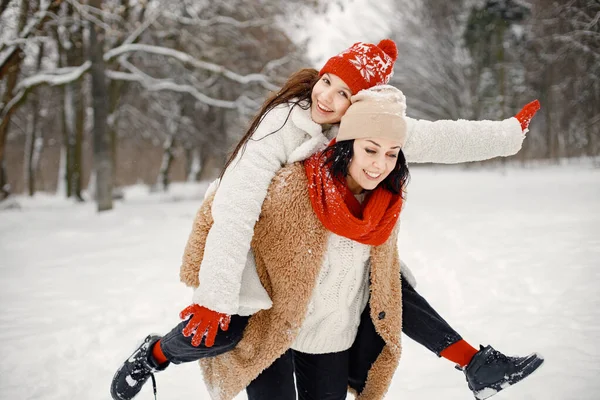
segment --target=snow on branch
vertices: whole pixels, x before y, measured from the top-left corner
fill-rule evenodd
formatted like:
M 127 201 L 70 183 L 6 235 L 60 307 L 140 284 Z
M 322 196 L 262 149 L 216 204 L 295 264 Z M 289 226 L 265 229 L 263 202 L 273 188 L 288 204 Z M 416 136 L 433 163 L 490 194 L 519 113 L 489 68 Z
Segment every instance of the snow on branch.
M 104 21 L 106 20 L 111 21 L 116 21 L 120 23 L 124 23 L 126 22 L 122 17 L 118 15 L 90 5 L 81 3 L 75 0 L 67 0 L 67 2 L 73 6 L 81 15 L 86 16 L 90 16 L 97 15 L 97 17 L 94 17 L 96 21 Z
M 568 49 L 576 48 L 580 50 L 584 53 L 590 55 L 596 59 L 600 59 L 600 54 L 597 49 L 593 48 L 578 40 L 571 35 L 565 34 L 554 34 L 551 38 L 557 42 L 564 43 Z
M 199 60 L 186 53 L 176 50 L 164 47 L 142 44 L 133 44 L 126 44 L 110 50 L 104 54 L 104 60 L 107 62 L 116 57 L 122 54 L 138 51 L 171 57 L 176 59 L 185 64 L 190 65 L 196 68 L 205 70 L 219 74 L 238 83 L 245 84 L 256 82 L 268 90 L 277 90 L 278 87 L 270 83 L 265 75 L 261 74 L 257 74 L 241 75 L 227 69 L 220 65 Z
M 155 22 L 157 18 L 161 15 L 159 11 L 154 10 L 150 16 L 145 19 L 143 23 L 138 26 L 123 42 L 123 45 L 131 44 L 135 42 L 139 37 L 149 26 Z
M 233 109 L 238 108 L 238 103 L 230 101 L 215 99 L 208 96 L 199 91 L 195 88 L 189 85 L 178 84 L 169 80 L 155 79 L 150 80 L 142 76 L 137 74 L 114 71 L 106 71 L 107 77 L 114 80 L 120 80 L 140 83 L 147 91 L 159 91 L 166 90 L 190 94 L 199 101 L 208 105 L 221 108 Z
M 285 55 L 283 57 L 269 61 L 263 68 L 262 70 L 263 72 L 268 71 L 270 71 L 279 67 L 289 62 L 293 59 L 293 55 Z
M 192 18 L 180 16 L 170 12 L 164 12 L 163 15 L 167 18 L 175 21 L 182 25 L 191 25 L 201 27 L 208 27 L 219 24 L 226 25 L 230 25 L 237 28 L 243 28 L 261 26 L 267 25 L 273 22 L 269 19 L 265 18 L 246 21 L 239 21 L 233 18 L 225 16 L 218 16 L 208 19 Z
M 54 39 L 50 37 L 46 36 L 37 36 L 27 39 L 23 38 L 19 38 L 5 41 L 3 44 L 7 46 L 20 46 L 25 45 L 29 43 L 42 42 L 49 43 L 53 43 Z
M 42 72 L 26 78 L 19 82 L 15 89 L 16 94 L 2 109 L 0 113 L 0 121 L 2 121 L 9 113 L 11 109 L 24 100 L 27 93 L 35 87 L 43 84 L 47 84 L 51 86 L 57 86 L 64 85 L 77 80 L 81 78 L 82 75 L 88 71 L 91 66 L 91 62 L 88 61 L 78 67 L 66 68 L 62 68 L 55 70 Z
M 97 10 L 93 7 L 85 5 L 73 0 L 68 0 L 66 1 L 74 7 L 85 19 L 89 21 L 95 25 L 100 27 L 106 32 L 113 31 L 109 24 L 105 23 L 102 18 L 104 16 L 101 14 L 108 14 L 101 10 Z M 95 16 L 94 13 L 100 13 L 100 17 Z
M 50 14 L 50 8 L 55 9 L 63 0 L 56 0 L 52 1 L 41 2 L 40 10 L 35 13 L 33 17 L 27 24 L 19 34 L 18 38 L 15 40 L 23 40 L 28 38 L 35 30 L 39 28 Z M 4 55 L 0 55 L 0 69 L 2 69 L 18 48 L 19 44 L 15 43 L 2 50 L 4 51 Z
M 85 73 L 88 71 L 91 66 L 91 61 L 87 61 L 78 67 L 61 68 L 53 71 L 45 71 L 26 78 L 20 81 L 15 89 L 18 91 L 26 89 L 43 84 L 47 84 L 51 86 L 55 86 L 64 85 L 77 80 Z

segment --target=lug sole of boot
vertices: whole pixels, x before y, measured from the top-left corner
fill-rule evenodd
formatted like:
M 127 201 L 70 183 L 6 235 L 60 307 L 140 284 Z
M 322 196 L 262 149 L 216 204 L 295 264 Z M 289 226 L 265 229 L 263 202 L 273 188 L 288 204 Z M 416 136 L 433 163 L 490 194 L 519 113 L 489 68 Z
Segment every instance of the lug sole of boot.
M 544 361 L 543 357 L 537 353 L 533 353 L 524 360 L 522 364 L 524 364 L 523 368 L 518 372 L 507 378 L 503 381 L 496 384 L 492 387 L 483 389 L 474 393 L 476 400 L 485 400 L 501 391 L 518 383 L 532 374 L 537 371 Z
M 110 389 L 111 397 L 115 400 L 127 400 L 136 396 L 137 393 L 131 397 L 124 397 L 118 392 L 116 387 L 117 383 L 117 377 L 121 372 L 125 366 L 124 364 L 127 362 L 132 362 L 135 355 L 140 352 L 141 348 L 144 344 L 147 341 L 148 337 L 155 336 L 159 338 L 159 340 L 161 336 L 159 334 L 151 333 L 137 344 L 136 349 L 124 362 L 114 375 L 112 380 Z M 154 340 L 148 343 L 148 348 L 154 344 Z M 130 386 L 134 386 L 135 382 L 131 383 L 127 382 Z M 143 381 L 142 386 L 147 382 Z

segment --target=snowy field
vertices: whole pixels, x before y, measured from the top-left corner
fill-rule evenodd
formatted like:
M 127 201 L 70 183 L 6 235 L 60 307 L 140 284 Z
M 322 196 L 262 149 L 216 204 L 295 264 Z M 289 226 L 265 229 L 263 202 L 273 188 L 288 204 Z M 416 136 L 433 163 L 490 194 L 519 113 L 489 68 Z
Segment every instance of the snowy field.
M 413 168 L 399 246 L 402 258 L 410 265 L 419 282 L 418 288 L 472 345 L 488 343 L 510 355 L 539 351 L 547 360 L 540 370 L 522 383 L 499 394 L 492 399 L 598 400 L 600 393 L 600 170 L 584 164 L 557 167 L 476 169 Z M 145 186 L 126 189 L 126 200 L 116 203 L 115 211 L 98 215 L 93 204 L 74 204 L 61 198 L 39 195 L 33 199 L 17 198 L 22 208 L 0 211 L 0 355 L 0 399 L 89 400 L 109 400 L 109 385 L 114 371 L 148 332 L 164 333 L 178 322 L 177 312 L 188 304 L 192 292 L 178 282 L 179 261 L 205 185 L 175 185 L 170 194 L 148 194 Z M 403 357 L 387 399 L 472 399 L 462 375 L 449 361 L 438 358 L 405 337 Z M 209 399 L 196 363 L 173 367 L 157 375 L 158 399 Z M 152 400 L 151 384 L 147 385 L 136 400 Z

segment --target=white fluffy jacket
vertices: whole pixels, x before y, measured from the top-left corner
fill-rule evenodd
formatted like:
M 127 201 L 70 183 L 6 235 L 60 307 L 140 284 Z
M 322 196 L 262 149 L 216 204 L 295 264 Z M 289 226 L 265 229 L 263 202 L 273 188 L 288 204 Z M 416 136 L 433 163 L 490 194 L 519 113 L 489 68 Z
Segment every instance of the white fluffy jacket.
M 305 159 L 316 152 L 323 149 L 336 134 L 337 126 L 324 133 L 320 125 L 311 120 L 309 108 L 285 104 L 277 107 L 266 114 L 245 148 L 230 165 L 219 184 L 212 207 L 213 225 L 208 235 L 199 277 L 200 284 L 193 294 L 193 302 L 219 312 L 230 314 L 250 315 L 261 309 L 268 309 L 273 304 L 259 281 L 250 247 L 255 224 L 258 219 L 269 185 L 276 172 L 284 165 Z M 500 121 L 453 121 L 443 120 L 432 122 L 407 118 L 407 138 L 403 151 L 408 162 L 459 163 L 512 155 L 520 150 L 524 137 L 520 124 L 515 117 Z M 406 266 L 402 265 L 403 276 L 412 280 Z M 215 189 L 214 184 L 208 193 Z

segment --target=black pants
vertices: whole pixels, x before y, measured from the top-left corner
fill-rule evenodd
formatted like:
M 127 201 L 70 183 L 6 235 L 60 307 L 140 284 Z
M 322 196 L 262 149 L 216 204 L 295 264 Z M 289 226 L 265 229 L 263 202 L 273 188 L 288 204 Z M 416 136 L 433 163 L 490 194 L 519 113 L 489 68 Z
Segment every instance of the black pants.
M 296 399 L 296 386 L 298 390 L 298 399 L 303 400 L 332 400 L 345 399 L 349 377 L 349 350 L 343 352 L 313 355 L 299 352 L 290 349 L 259 375 L 247 388 L 248 400 L 283 400 Z M 249 318 L 237 315 L 232 315 L 228 331 L 218 331 L 213 347 L 206 347 L 203 341 L 198 347 L 191 345 L 191 337 L 185 337 L 182 333 L 183 328 L 187 325 L 187 321 L 183 321 L 163 337 L 160 342 L 161 348 L 168 360 L 175 364 L 185 363 L 207 357 L 213 357 L 233 349 L 241 339 Z
M 403 279 L 402 286 L 403 333 L 439 356 L 440 352 L 455 342 L 460 341 L 461 337 L 433 308 L 414 288 Z M 361 316 L 361 321 L 358 329 L 357 336 L 350 350 L 349 385 L 360 394 L 364 388 L 369 370 L 381 351 L 385 343 L 377 333 L 370 316 L 370 309 L 368 304 Z
M 308 354 L 290 349 L 259 375 L 246 389 L 249 400 L 291 400 L 296 399 L 296 388 L 299 400 L 346 400 L 349 377 L 349 370 L 350 350 L 340 352 L 323 354 Z
M 294 385 L 287 384 L 295 369 L 299 392 L 300 399 L 325 398 L 313 396 L 316 390 L 320 393 L 331 392 L 331 399 L 338 399 L 339 374 L 347 374 L 347 383 L 360 393 L 364 387 L 368 371 L 384 346 L 383 340 L 377 333 L 369 315 L 368 305 L 362 315 L 357 336 L 353 345 L 348 351 L 340 353 L 331 353 L 327 355 L 308 355 L 290 350 L 278 359 L 257 378 L 247 389 L 249 400 L 268 399 L 294 399 Z M 437 355 L 450 345 L 462 338 L 409 283 L 402 279 L 402 288 L 403 330 L 405 334 Z M 183 321 L 161 339 L 161 348 L 166 357 L 175 364 L 197 360 L 201 358 L 217 356 L 234 348 L 241 339 L 249 317 L 232 315 L 228 331 L 218 331 L 214 346 L 207 348 L 203 343 L 197 347 L 191 345 L 191 337 L 184 337 L 181 330 L 187 325 L 187 321 Z M 326 373 L 319 377 L 319 365 L 329 365 Z M 333 368 L 343 362 L 350 367 L 347 368 Z M 313 367 L 306 369 L 306 375 L 300 371 L 305 364 Z M 308 377 L 306 381 L 309 385 L 300 386 L 304 376 Z
M 188 322 L 187 320 L 180 323 L 168 333 L 160 339 L 161 349 L 168 360 L 175 364 L 177 364 L 194 361 L 204 358 L 217 356 L 233 349 L 241 340 L 250 316 L 246 316 L 232 315 L 228 330 L 224 331 L 219 330 L 216 336 L 214 345 L 211 347 L 206 347 L 203 340 L 199 346 L 194 346 L 191 344 L 192 336 L 186 338 L 182 332 Z
M 402 279 L 402 308 L 403 312 L 402 325 L 402 331 L 409 337 L 439 356 L 440 352 L 445 349 L 450 345 L 462 339 L 462 338 L 435 310 L 405 279 Z

